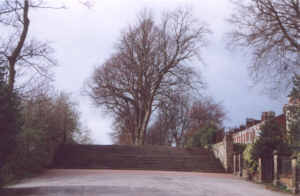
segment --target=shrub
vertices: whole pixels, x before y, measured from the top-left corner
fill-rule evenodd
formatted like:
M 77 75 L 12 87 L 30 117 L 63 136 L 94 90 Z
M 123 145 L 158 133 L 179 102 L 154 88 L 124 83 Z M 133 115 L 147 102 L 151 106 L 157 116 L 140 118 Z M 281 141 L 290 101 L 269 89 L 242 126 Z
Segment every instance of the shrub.
M 51 165 L 54 159 L 55 154 L 60 145 L 67 143 L 84 142 L 89 141 L 88 133 L 88 129 L 83 129 L 79 120 L 79 114 L 75 105 L 68 96 L 63 94 L 58 96 L 44 94 L 41 94 L 22 100 L 22 110 L 19 119 L 24 118 L 23 122 L 19 129 L 18 133 L 14 132 L 13 149 L 5 161 L 5 165 L 2 167 L 0 175 L 2 181 L 0 185 L 22 178 L 33 175 L 40 172 Z M 0 146 L 3 145 L 0 141 Z M 0 134 L 0 140 L 2 138 Z
M 22 119 L 20 113 L 20 98 L 16 92 L 9 92 L 7 82 L 6 84 L 4 68 L 0 66 L 0 187 L 3 183 L 3 179 L 2 170 L 7 161 L 9 157 L 13 152 L 15 148 L 16 144 L 16 137 L 21 127 L 22 123 Z
M 246 169 L 247 169 L 248 173 L 248 174 L 253 175 L 257 170 L 258 163 L 257 160 L 253 159 L 252 154 L 252 153 L 254 146 L 253 144 L 248 144 L 243 152 L 243 157 Z
M 215 126 L 213 126 L 207 125 L 200 129 L 193 135 L 191 139 L 192 143 L 191 147 L 192 146 L 197 147 L 207 147 L 209 148 L 214 142 L 215 141 L 218 130 Z
M 290 153 L 290 150 L 287 141 L 285 141 L 286 136 L 285 132 L 278 124 L 271 121 L 266 121 L 264 125 L 262 126 L 261 127 L 261 131 L 259 139 L 255 142 L 252 150 L 251 151 L 251 156 L 253 160 L 258 160 L 259 156 L 260 157 L 272 156 L 274 150 L 276 150 L 280 153 Z

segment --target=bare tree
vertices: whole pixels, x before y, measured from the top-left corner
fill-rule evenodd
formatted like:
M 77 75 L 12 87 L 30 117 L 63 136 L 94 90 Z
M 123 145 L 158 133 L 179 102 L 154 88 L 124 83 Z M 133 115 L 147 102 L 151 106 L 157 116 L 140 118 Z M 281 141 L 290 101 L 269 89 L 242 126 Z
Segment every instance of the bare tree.
M 176 144 L 177 147 L 182 147 L 186 145 L 189 139 L 193 137 L 201 128 L 208 127 L 213 127 L 217 129 L 222 129 L 223 121 L 225 117 L 224 111 L 221 105 L 214 102 L 212 98 L 191 99 L 189 94 L 172 94 L 168 99 L 161 103 L 158 113 L 157 117 L 152 125 L 148 131 L 148 136 L 147 140 L 149 144 L 171 145 Z
M 172 137 L 170 137 L 169 130 L 166 125 L 162 118 L 162 116 L 158 116 L 157 119 L 155 119 L 154 123 L 148 128 L 147 133 L 146 143 L 150 145 L 166 145 L 171 146 L 172 144 Z
M 158 112 L 156 117 L 154 117 L 154 121 L 151 125 L 147 130 L 147 136 L 146 141 L 147 139 L 147 144 L 156 145 L 166 145 L 171 146 L 174 142 L 174 136 L 176 136 L 176 125 L 178 125 L 176 122 L 176 118 L 178 114 L 176 110 L 174 109 L 177 105 L 170 105 L 173 103 L 169 102 L 165 102 L 160 104 Z
M 51 78 L 49 71 L 49 67 L 56 65 L 56 62 L 52 56 L 53 50 L 47 43 L 43 43 L 35 40 L 28 40 L 28 36 L 30 24 L 29 13 L 31 9 L 42 8 L 56 8 L 54 7 L 47 6 L 46 2 L 42 0 L 4 0 L 0 2 L 0 24 L 9 28 L 8 32 L 12 32 L 8 37 L 2 38 L 0 45 L 0 55 L 1 63 L 8 67 L 8 83 L 10 92 L 14 89 L 15 83 L 15 79 L 17 75 L 17 68 L 22 70 L 18 70 L 19 74 L 23 74 L 29 70 L 33 70 L 40 75 L 46 77 Z
M 130 105 L 136 126 L 133 131 L 136 137 L 135 144 L 144 144 L 147 127 L 152 113 L 166 90 L 177 85 L 190 89 L 193 85 L 195 72 L 191 68 L 187 66 L 199 53 L 204 42 L 204 37 L 208 32 L 205 26 L 201 25 L 196 26 L 196 22 L 187 11 L 178 10 L 167 14 L 162 18 L 160 23 L 156 22 L 150 14 L 145 13 L 140 16 L 136 25 L 130 26 L 122 36 L 117 45 L 117 51 L 101 66 L 96 69 L 89 85 L 89 94 L 97 106 L 103 106 L 114 115 L 121 113 Z
M 253 58 L 253 63 L 249 67 L 251 75 L 256 82 L 262 82 L 267 83 L 271 90 L 281 90 L 280 86 L 286 88 L 291 83 L 293 75 L 297 72 L 299 75 L 300 67 L 300 13 L 299 0 L 246 0 L 240 1 L 235 0 L 234 3 L 236 6 L 236 13 L 232 15 L 229 21 L 233 24 L 235 28 L 230 35 L 232 44 L 249 48 Z
M 173 110 L 173 114 L 176 116 L 174 124 L 174 129 L 172 129 L 172 135 L 175 141 L 176 145 L 176 147 L 184 147 L 185 143 L 186 143 L 185 138 L 186 133 L 188 130 L 190 126 L 190 119 L 189 115 L 190 109 L 190 104 L 189 99 L 187 96 L 181 95 L 183 96 L 178 95 L 174 97 L 174 105 L 172 106 L 177 106 L 172 109 Z
M 195 101 L 192 105 L 190 111 L 189 118 L 190 116 L 190 124 L 189 128 L 188 133 L 187 132 L 188 137 L 192 137 L 197 131 L 203 127 L 212 125 L 218 129 L 222 129 L 223 123 L 225 119 L 226 115 L 224 111 L 223 107 L 221 104 L 217 103 L 211 98 L 205 98 L 200 100 L 200 99 Z
M 185 133 L 189 130 L 190 122 L 190 115 L 189 117 L 191 107 L 191 103 L 189 98 L 187 94 L 172 94 L 174 93 L 170 94 L 169 98 L 162 101 L 159 108 L 159 112 L 157 120 L 158 125 L 159 124 L 163 123 L 162 130 L 159 130 L 167 133 L 163 134 L 168 137 L 167 140 L 168 144 L 172 144 L 175 143 L 177 148 L 178 147 L 183 147 L 185 143 Z
M 131 109 L 129 104 L 125 105 L 122 111 L 120 111 L 114 116 L 116 117 L 114 123 L 114 130 L 111 135 L 114 142 L 114 143 L 124 145 L 124 144 L 129 145 L 135 144 L 136 142 L 135 127 L 136 129 L 136 120 L 135 122 L 136 117 L 133 109 Z
M 57 145 L 76 142 L 76 139 L 83 142 L 87 140 L 88 133 L 88 129 L 82 126 L 80 119 L 80 114 L 77 107 L 78 106 L 76 102 L 72 101 L 70 94 L 64 92 L 58 93 L 50 86 L 47 88 L 37 89 L 28 97 L 23 100 L 23 107 L 24 125 L 23 127 L 24 131 L 29 130 L 36 130 L 40 131 L 47 139 L 48 143 Z M 82 136 L 84 138 L 79 138 Z

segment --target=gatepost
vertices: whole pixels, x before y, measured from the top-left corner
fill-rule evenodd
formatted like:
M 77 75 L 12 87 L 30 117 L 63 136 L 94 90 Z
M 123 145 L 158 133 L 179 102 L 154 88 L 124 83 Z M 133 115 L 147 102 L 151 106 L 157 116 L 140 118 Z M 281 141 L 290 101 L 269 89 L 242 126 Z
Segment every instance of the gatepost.
M 240 151 L 238 158 L 239 156 L 239 176 L 242 177 L 243 175 L 243 155 Z
M 262 168 L 262 158 L 259 158 L 258 161 L 258 182 L 261 183 L 262 183 L 263 179 L 262 181 L 263 176 L 261 175 L 263 174 L 262 171 L 263 173 Z
M 237 156 L 235 152 L 233 155 L 233 174 L 236 175 L 237 175 Z
M 278 151 L 276 150 L 274 150 L 273 154 L 274 168 L 273 167 L 274 171 L 274 175 L 273 184 L 274 186 L 278 186 L 279 184 L 279 180 L 278 165 L 279 167 L 278 158 Z
M 292 171 L 292 191 L 295 195 L 298 191 L 297 178 L 297 155 L 295 154 L 293 154 L 291 158 L 292 160 L 291 159 Z

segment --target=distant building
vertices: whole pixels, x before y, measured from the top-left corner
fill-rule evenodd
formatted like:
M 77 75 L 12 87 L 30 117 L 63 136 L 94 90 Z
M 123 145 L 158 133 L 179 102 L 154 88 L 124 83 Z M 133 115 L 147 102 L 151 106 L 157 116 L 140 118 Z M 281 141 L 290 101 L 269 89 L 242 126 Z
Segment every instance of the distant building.
M 286 125 L 286 118 L 284 114 L 282 114 L 278 116 L 275 115 L 275 112 L 271 111 L 267 112 L 263 112 L 261 118 L 261 120 L 257 120 L 249 118 L 246 121 L 246 125 L 244 126 L 245 125 L 240 126 L 240 128 L 232 130 L 232 134 L 233 140 L 234 143 L 245 144 L 250 144 L 254 143 L 256 139 L 260 136 L 261 128 L 261 127 L 265 122 L 266 120 L 270 120 L 282 127 L 285 131 Z
M 230 129 L 232 130 L 227 131 L 227 134 L 232 136 L 233 143 L 244 144 L 251 144 L 255 142 L 259 138 L 261 131 L 261 127 L 268 119 L 275 123 L 282 128 L 282 130 L 287 132 L 288 136 L 291 132 L 292 126 L 295 121 L 300 117 L 300 99 L 293 99 L 289 98 L 288 104 L 284 105 L 283 110 L 283 114 L 276 116 L 275 112 L 271 111 L 263 112 L 260 120 L 249 118 L 246 119 L 246 124 L 242 125 L 238 128 Z M 300 129 L 294 133 L 294 141 L 296 145 L 300 145 Z

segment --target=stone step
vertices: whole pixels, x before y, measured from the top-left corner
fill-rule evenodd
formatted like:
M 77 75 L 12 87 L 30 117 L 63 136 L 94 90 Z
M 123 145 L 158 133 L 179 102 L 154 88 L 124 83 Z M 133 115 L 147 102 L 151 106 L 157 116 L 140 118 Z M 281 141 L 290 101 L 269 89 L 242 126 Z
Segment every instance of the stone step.
M 188 152 L 192 154 L 194 153 L 199 154 L 204 153 L 208 153 L 208 149 L 196 149 L 194 148 L 184 149 L 169 147 L 160 146 L 156 147 L 151 147 L 147 146 L 143 147 L 127 146 L 108 146 L 88 145 L 83 145 L 79 147 L 78 145 L 69 145 L 66 149 L 70 148 L 74 150 L 74 149 L 81 150 L 87 150 L 92 151 L 92 150 L 104 152 L 108 151 L 109 152 L 118 152 L 131 153 L 135 154 L 136 153 L 167 153 L 165 152 L 172 154 L 184 154 Z
M 186 149 L 161 146 L 129 146 L 107 145 L 103 146 L 99 145 L 66 145 L 58 151 L 53 168 L 76 169 L 138 169 L 161 170 L 186 171 L 193 171 L 197 170 L 202 171 L 224 171 L 219 161 L 215 159 L 212 152 L 206 149 L 196 148 L 190 148 Z

